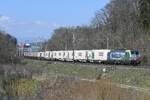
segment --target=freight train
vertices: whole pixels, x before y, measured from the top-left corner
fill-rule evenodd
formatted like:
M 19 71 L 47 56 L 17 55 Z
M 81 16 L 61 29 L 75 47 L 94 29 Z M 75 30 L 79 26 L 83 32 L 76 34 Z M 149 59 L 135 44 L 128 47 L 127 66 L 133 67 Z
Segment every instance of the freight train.
M 70 50 L 54 51 L 37 52 L 24 52 L 24 56 L 30 58 L 42 59 L 49 60 L 56 60 L 63 61 L 86 62 L 96 63 L 113 64 L 126 64 L 137 65 L 141 63 L 141 59 L 140 52 L 137 50 L 118 49 L 116 50 L 103 49 L 101 50 Z

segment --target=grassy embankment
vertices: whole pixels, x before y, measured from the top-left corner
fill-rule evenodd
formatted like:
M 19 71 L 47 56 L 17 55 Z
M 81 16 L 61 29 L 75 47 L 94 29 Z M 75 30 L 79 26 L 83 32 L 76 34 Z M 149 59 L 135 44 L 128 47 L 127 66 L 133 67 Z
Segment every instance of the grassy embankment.
M 129 85 L 134 86 L 149 88 L 150 86 L 150 79 L 149 81 L 150 72 L 149 70 L 141 69 L 136 69 L 122 68 L 110 69 L 105 73 L 102 72 L 102 68 L 103 68 L 107 66 L 106 65 L 88 65 L 77 64 L 65 63 L 67 64 L 59 63 L 51 63 L 46 61 L 30 60 L 26 60 L 23 60 L 21 65 L 9 66 L 3 66 L 4 73 L 0 75 L 3 76 L 1 81 L 0 84 L 1 84 L 0 91 L 1 95 L 5 95 L 16 96 L 25 97 L 24 100 L 27 100 L 26 95 L 29 99 L 33 100 L 39 98 L 37 99 L 52 100 L 50 99 L 57 100 L 92 100 L 128 100 L 149 100 L 150 98 L 149 91 L 138 91 L 132 88 L 122 88 L 118 87 L 115 83 L 120 83 Z M 98 78 L 99 76 L 99 79 L 94 82 L 84 81 L 78 80 L 78 78 L 83 79 L 94 79 Z M 111 65 L 107 65 L 108 68 L 112 68 L 112 66 Z M 55 75 L 59 75 L 56 79 Z
M 24 60 L 24 62 L 28 65 L 39 68 L 47 69 L 48 73 L 60 74 L 72 76 L 76 76 L 81 78 L 94 79 L 95 79 L 102 76 L 102 78 L 106 78 L 116 82 L 119 83 L 123 84 L 136 86 L 141 87 L 145 87 L 150 88 L 150 69 L 132 68 L 116 68 L 115 70 L 113 69 L 108 69 L 108 71 L 104 74 L 101 69 L 106 67 L 106 65 L 89 65 L 75 64 L 71 64 L 65 63 L 67 64 L 58 63 L 54 63 L 48 64 L 50 63 L 46 61 L 28 60 Z M 112 68 L 112 65 L 107 65 L 107 67 Z M 114 65 L 113 66 L 114 68 Z

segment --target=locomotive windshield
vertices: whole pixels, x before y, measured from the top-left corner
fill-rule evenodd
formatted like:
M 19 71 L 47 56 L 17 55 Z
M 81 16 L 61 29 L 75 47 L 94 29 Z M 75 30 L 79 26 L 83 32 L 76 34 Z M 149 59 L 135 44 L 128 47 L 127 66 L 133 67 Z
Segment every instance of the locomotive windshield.
M 132 50 L 131 53 L 131 55 L 137 56 L 141 55 L 138 53 L 140 52 L 136 50 Z

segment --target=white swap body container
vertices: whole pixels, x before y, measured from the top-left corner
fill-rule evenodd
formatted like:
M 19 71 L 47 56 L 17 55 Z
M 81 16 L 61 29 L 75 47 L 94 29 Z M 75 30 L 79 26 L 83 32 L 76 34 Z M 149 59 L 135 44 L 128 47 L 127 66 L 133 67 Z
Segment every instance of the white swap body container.
M 103 62 L 107 61 L 108 56 L 107 58 L 108 53 L 112 50 L 104 49 L 102 50 L 92 50 L 93 54 L 92 53 L 93 58 L 92 56 L 93 60 L 94 61 Z
M 68 54 L 64 57 L 67 57 L 66 61 L 73 61 L 73 50 L 70 50 L 65 53 Z
M 63 51 L 63 60 L 66 61 L 69 59 L 68 55 L 68 51 Z
M 38 52 L 38 57 L 40 58 L 44 58 L 45 56 L 45 52 Z
M 37 57 L 40 58 L 41 56 L 41 52 L 37 52 Z
M 49 51 L 49 58 L 50 60 L 53 59 L 53 52 L 51 51 Z
M 37 52 L 32 52 L 32 55 L 35 59 L 37 56 Z
M 86 51 L 87 61 L 92 62 L 93 62 L 93 58 L 94 60 L 93 55 L 93 51 L 92 50 L 88 50 Z
M 87 59 L 87 50 L 75 50 L 75 57 L 74 57 L 76 61 L 86 61 Z
M 33 57 L 33 52 L 30 52 L 29 56 L 32 57 Z
M 52 54 L 53 54 L 53 58 L 54 60 L 58 60 L 59 56 L 58 58 L 58 51 L 53 51 Z
M 50 58 L 51 60 L 51 51 L 45 51 L 45 59 L 49 60 Z
M 50 57 L 51 56 L 50 58 L 53 60 L 56 60 L 57 58 L 57 51 L 51 51 Z
M 42 52 L 42 58 L 46 57 L 45 56 L 45 52 Z
M 64 58 L 63 59 L 64 51 L 57 51 L 57 59 L 59 60 L 63 60 Z
M 27 57 L 28 53 L 29 52 L 24 52 L 24 56 Z

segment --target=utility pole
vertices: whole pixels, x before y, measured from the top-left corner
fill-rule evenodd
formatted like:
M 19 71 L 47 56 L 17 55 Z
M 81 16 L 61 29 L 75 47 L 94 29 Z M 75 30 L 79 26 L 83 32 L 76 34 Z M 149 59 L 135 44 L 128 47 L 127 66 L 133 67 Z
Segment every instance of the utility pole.
M 106 39 L 107 37 L 107 49 L 109 49 L 109 37 L 107 35 Z
M 48 42 L 45 41 L 45 51 L 47 51 L 48 46 Z
M 64 35 L 66 41 L 65 42 L 65 50 L 68 50 L 68 36 L 67 38 L 68 35 L 68 30 L 66 28 L 66 32 L 67 34 Z
M 73 44 L 73 63 L 75 60 L 74 58 L 75 54 L 74 49 L 75 45 L 74 47 L 75 41 L 75 37 L 73 32 L 72 37 L 73 35 L 72 39 L 73 38 L 72 42 Z

